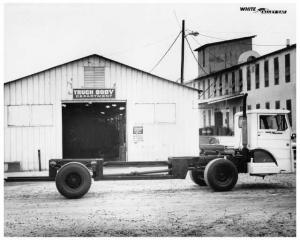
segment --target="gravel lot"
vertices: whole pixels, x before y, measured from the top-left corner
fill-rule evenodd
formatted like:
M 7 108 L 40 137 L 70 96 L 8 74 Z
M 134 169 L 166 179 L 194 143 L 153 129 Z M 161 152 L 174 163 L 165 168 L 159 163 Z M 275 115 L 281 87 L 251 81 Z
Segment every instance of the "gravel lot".
M 240 174 L 238 183 L 233 191 L 222 193 L 213 192 L 207 187 L 200 187 L 194 184 L 188 176 L 186 180 L 121 181 L 94 182 L 89 192 L 84 198 L 75 200 L 67 200 L 57 192 L 54 182 L 6 183 L 4 189 L 5 225 L 4 232 L 5 236 L 292 236 L 296 237 L 296 174 L 287 174 L 277 175 L 265 178 L 251 177 L 245 174 Z

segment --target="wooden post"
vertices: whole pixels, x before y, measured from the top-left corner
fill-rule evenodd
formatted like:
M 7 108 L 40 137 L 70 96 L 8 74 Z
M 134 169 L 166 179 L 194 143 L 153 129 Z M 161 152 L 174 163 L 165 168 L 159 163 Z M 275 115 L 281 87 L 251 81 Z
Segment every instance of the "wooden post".
M 182 20 L 182 39 L 181 54 L 181 84 L 185 83 L 184 82 L 184 49 L 185 33 L 185 20 Z
M 38 149 L 38 155 L 39 167 L 39 171 L 42 171 L 41 166 L 41 158 L 40 149 Z

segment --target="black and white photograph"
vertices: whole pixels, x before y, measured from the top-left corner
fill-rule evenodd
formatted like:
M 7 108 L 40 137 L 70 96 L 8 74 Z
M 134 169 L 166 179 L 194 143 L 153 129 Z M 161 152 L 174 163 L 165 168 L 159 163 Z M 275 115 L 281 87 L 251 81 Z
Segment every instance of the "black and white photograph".
M 112 1 L 18 2 L 2 1 L 3 29 L 2 39 L 3 57 L 2 96 L 1 100 L 3 152 L 3 237 L 216 237 L 296 237 L 296 175 L 297 99 L 296 95 L 297 45 L 296 27 L 298 6 L 296 2 L 239 1 L 231 2 L 177 1 L 153 2 Z

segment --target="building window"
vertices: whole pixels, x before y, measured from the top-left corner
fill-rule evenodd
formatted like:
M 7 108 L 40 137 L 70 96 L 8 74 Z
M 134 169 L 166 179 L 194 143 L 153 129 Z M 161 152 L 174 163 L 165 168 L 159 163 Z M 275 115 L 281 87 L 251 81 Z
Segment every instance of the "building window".
M 47 126 L 53 126 L 53 105 L 47 104 L 45 104 L 40 105 L 11 105 L 7 107 L 8 112 L 7 119 L 7 123 L 9 127 L 22 127 Z
M 105 88 L 105 68 L 103 67 L 93 67 L 88 66 L 84 67 L 84 87 L 89 88 Z
M 207 92 L 207 98 L 208 98 L 212 97 L 210 95 L 210 90 L 211 86 L 210 79 L 208 79 L 208 83 Z
M 214 97 L 216 97 L 216 96 L 217 92 L 216 94 L 217 88 L 217 77 L 215 77 L 214 80 Z
M 206 127 L 206 113 L 204 109 L 203 114 L 203 127 Z
M 250 66 L 247 66 L 247 91 L 250 91 L 251 89 L 251 79 Z
M 280 101 L 275 101 L 275 109 L 280 109 Z
M 211 125 L 211 110 L 209 108 L 208 113 L 208 118 L 209 128 Z
M 292 125 L 292 104 L 290 99 L 289 99 L 287 100 L 286 101 L 286 109 L 290 111 L 290 113 L 288 115 L 289 120 L 291 127 Z
M 249 110 L 251 110 L 251 105 L 248 105 L 247 108 Z
M 270 104 L 271 103 L 267 102 L 266 101 L 265 106 L 266 109 L 270 109 Z
M 220 76 L 219 81 L 219 96 L 222 96 L 222 76 Z
M 239 69 L 239 91 L 242 91 L 243 89 L 243 82 L 242 69 Z
M 199 91 L 198 92 L 198 99 L 202 98 L 200 97 L 204 95 L 204 93 Z M 197 85 L 197 89 L 199 89 L 200 91 L 201 86 L 200 85 L 200 81 L 199 81 L 195 84 Z
M 205 81 L 207 80 L 203 79 L 203 94 L 202 92 L 203 96 L 203 99 L 205 99 L 205 94 L 206 90 Z
M 256 89 L 259 89 L 260 85 L 260 81 L 259 70 L 259 64 L 256 64 L 255 67 L 255 84 L 256 82 L 255 86 L 256 84 Z
M 260 109 L 260 104 L 256 104 L 256 109 Z
M 269 85 L 269 67 L 268 60 L 267 60 L 265 61 L 264 62 L 264 73 L 265 83 L 265 87 L 268 87 Z
M 229 128 L 229 110 L 227 110 L 226 115 L 225 123 L 226 123 L 227 128 Z
M 241 105 L 240 108 L 240 112 L 244 111 L 243 110 L 243 105 Z
M 203 61 L 202 59 L 203 63 L 203 67 L 205 67 L 205 51 L 203 49 Z
M 236 111 L 236 107 L 233 107 L 233 125 L 234 127 L 234 123 Z
M 225 77 L 225 95 L 228 95 L 228 75 L 226 72 Z
M 279 84 L 279 61 L 277 56 L 275 59 L 274 57 L 274 84 L 277 85 Z
M 232 72 L 231 85 L 232 94 L 233 93 L 235 93 L 235 72 Z
M 290 82 L 290 54 L 286 54 L 285 57 L 285 80 L 286 82 Z

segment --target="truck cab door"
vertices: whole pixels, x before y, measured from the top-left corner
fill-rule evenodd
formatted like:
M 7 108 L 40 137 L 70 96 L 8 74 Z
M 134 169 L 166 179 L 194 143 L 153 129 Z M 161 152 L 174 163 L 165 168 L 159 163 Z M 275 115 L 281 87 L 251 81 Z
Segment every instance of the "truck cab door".
M 278 172 L 290 172 L 293 170 L 292 165 L 293 164 L 291 156 L 291 129 L 286 114 L 258 114 L 257 145 L 258 147 L 266 150 L 270 152 L 274 157 L 276 161 L 276 165 L 278 166 Z

